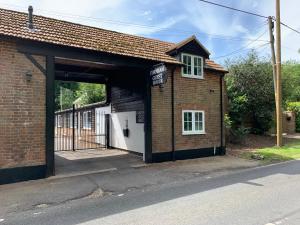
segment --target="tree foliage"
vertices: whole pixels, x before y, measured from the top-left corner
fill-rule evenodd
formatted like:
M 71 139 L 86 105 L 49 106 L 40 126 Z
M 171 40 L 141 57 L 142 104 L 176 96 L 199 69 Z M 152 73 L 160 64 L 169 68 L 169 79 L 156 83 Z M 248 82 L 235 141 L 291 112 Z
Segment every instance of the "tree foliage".
M 300 101 L 300 64 L 294 61 L 288 61 L 282 65 L 282 85 L 283 83 L 282 91 L 283 95 L 284 105 L 287 106 L 288 102 L 295 102 Z
M 76 102 L 77 103 L 81 104 L 79 105 L 84 105 L 98 102 L 106 100 L 105 99 L 105 86 L 103 85 L 96 84 L 80 83 L 79 86 L 78 90 L 76 90 L 76 95 L 78 98 Z
M 251 131 L 257 133 L 263 133 L 271 127 L 272 117 L 274 110 L 274 91 L 272 73 L 272 67 L 269 61 L 264 59 L 260 59 L 255 51 L 251 51 L 245 58 L 240 58 L 234 61 L 227 61 L 227 65 L 229 72 L 226 77 L 227 90 L 229 101 L 229 115 L 233 122 L 233 127 L 237 128 L 245 125 L 251 124 Z
M 79 83 L 77 82 L 68 82 L 56 81 L 55 84 L 55 102 L 56 110 L 66 109 L 71 108 L 74 103 L 81 105 L 85 105 L 102 101 L 104 101 L 106 97 L 105 88 L 105 86 L 100 84 Z
M 300 102 L 291 102 L 287 103 L 287 108 L 289 111 L 293 111 L 295 114 L 296 118 L 295 122 L 296 122 L 295 126 L 296 124 L 296 132 L 300 132 Z

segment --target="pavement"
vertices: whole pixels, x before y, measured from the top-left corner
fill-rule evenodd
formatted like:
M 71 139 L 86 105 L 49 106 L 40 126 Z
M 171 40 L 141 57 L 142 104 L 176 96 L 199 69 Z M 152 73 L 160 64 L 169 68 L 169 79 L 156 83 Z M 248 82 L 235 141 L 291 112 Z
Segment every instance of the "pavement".
M 293 134 L 288 134 L 283 137 L 287 138 L 296 139 L 300 139 L 300 133 L 295 133 Z
M 100 224 L 111 225 L 120 224 L 125 225 L 138 224 L 155 225 L 160 224 L 169 225 L 173 224 L 192 225 L 213 224 L 220 225 L 296 225 L 300 224 L 300 161 L 292 161 L 278 164 L 245 169 L 239 169 L 234 172 L 218 175 L 208 171 L 209 175 L 199 176 L 173 183 L 168 182 L 163 184 L 115 195 L 107 195 L 100 198 L 94 198 L 78 199 L 50 207 L 44 207 L 3 215 L 0 219 L 0 224 L 15 225 L 21 224 L 66 225 L 76 224 L 85 225 L 96 225 Z M 217 158 L 211 158 L 218 161 L 232 160 L 225 157 L 221 159 Z M 204 161 L 197 161 L 205 165 Z
M 203 178 L 223 175 L 228 174 L 244 169 L 258 166 L 258 162 L 246 160 L 229 156 L 220 156 L 197 159 L 146 165 L 137 159 L 135 155 L 122 158 L 122 166 L 113 168 L 111 164 L 107 164 L 107 167 L 115 169 L 103 169 L 95 171 L 93 166 L 89 174 L 84 170 L 77 173 L 63 174 L 45 179 L 5 185 L 0 185 L 0 218 L 4 217 L 25 211 L 51 207 L 82 199 L 99 198 L 103 198 L 107 196 L 114 196 L 123 195 L 129 192 L 133 192 L 142 190 L 145 191 L 154 187 L 159 186 L 174 184 L 199 177 Z M 124 165 L 127 159 L 127 166 Z
M 122 170 L 128 168 L 133 167 L 137 165 L 145 166 L 145 164 L 142 160 L 142 157 L 137 155 L 128 153 L 128 152 L 116 149 L 89 149 L 91 150 L 67 151 L 59 151 L 55 153 L 55 178 L 59 178 L 66 177 L 75 176 L 94 173 L 111 171 L 114 170 Z

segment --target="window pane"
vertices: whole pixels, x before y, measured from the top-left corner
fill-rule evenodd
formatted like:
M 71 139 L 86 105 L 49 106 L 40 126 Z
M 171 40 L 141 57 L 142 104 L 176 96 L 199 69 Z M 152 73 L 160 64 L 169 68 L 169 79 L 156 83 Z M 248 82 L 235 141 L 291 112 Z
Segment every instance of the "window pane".
M 195 130 L 198 131 L 203 131 L 203 113 L 201 112 L 195 112 Z
M 192 131 L 192 112 L 184 112 L 184 131 Z
M 203 131 L 203 123 L 201 122 L 195 122 L 195 130 L 198 131 Z
M 203 113 L 201 112 L 196 112 L 195 115 L 195 121 L 203 121 Z
M 190 76 L 191 72 L 191 66 L 188 66 L 187 69 L 187 74 L 189 74 Z
M 192 122 L 184 122 L 184 131 L 192 131 Z
M 183 55 L 183 65 L 184 63 L 183 72 L 185 74 L 191 74 L 191 56 Z

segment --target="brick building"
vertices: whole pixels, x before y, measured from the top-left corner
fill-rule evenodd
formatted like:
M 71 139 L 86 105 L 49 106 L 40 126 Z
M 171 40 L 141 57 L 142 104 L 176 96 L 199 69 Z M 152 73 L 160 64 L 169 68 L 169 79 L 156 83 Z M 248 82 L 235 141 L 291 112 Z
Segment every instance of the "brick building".
M 127 126 L 133 136 L 135 130 L 128 118 L 129 112 L 142 115 L 143 148 L 141 150 L 144 161 L 149 163 L 214 155 L 225 153 L 223 121 L 224 75 L 227 71 L 219 65 L 210 60 L 208 50 L 193 36 L 177 44 L 135 36 L 34 15 L 30 9 L 28 14 L 8 10 L 0 9 L 0 128 L 0 184 L 54 175 L 54 80 L 102 83 L 107 85 L 107 102 L 111 107 L 111 112 L 119 116 L 121 128 L 124 129 L 123 115 L 126 115 Z M 163 84 L 155 85 L 151 79 L 150 72 L 154 66 L 161 63 L 167 69 Z M 128 136 L 124 141 L 130 141 Z

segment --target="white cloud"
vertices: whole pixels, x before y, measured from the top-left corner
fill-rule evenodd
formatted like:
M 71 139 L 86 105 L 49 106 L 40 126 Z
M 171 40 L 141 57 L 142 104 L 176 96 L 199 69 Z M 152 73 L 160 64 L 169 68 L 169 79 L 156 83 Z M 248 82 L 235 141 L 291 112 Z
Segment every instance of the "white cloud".
M 300 54 L 297 52 L 300 47 L 300 35 L 282 26 L 282 59 L 285 60 L 293 59 L 300 60 Z M 281 21 L 296 29 L 300 30 L 300 15 L 299 11 L 300 5 L 300 0 L 281 0 Z M 275 1 L 271 0 L 260 1 L 259 6 L 260 12 L 265 15 L 269 15 L 274 16 L 275 14 Z
M 172 26 L 184 18 L 181 16 L 163 18 L 154 24 L 154 18 L 148 16 L 152 14 L 152 10 L 145 10 L 141 13 L 132 13 L 130 6 L 131 1 L 127 0 L 84 0 L 86 1 L 78 0 L 67 1 L 57 0 L 30 0 L 26 2 L 19 0 L 0 0 L 0 6 L 20 11 L 27 11 L 28 5 L 33 5 L 35 14 L 41 15 L 88 25 L 121 32 L 139 35 L 149 35 Z M 142 16 L 142 21 L 135 22 L 139 16 Z M 145 24 L 145 26 L 141 25 L 138 24 Z

